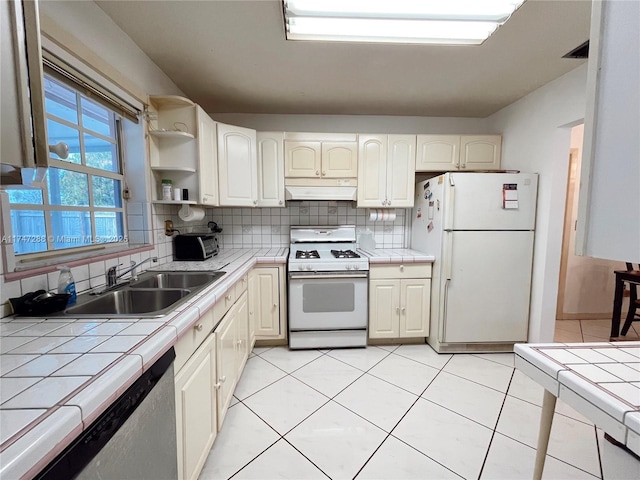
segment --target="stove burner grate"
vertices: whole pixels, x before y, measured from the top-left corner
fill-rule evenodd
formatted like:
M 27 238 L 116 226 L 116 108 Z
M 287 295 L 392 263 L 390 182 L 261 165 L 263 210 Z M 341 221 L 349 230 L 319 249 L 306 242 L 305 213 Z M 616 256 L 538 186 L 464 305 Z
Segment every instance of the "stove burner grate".
M 332 255 L 336 258 L 360 258 L 360 255 L 356 253 L 352 250 L 331 250 Z
M 317 250 L 311 250 L 307 251 L 303 250 L 297 250 L 296 253 L 295 258 L 298 259 L 316 259 L 320 258 L 320 256 Z

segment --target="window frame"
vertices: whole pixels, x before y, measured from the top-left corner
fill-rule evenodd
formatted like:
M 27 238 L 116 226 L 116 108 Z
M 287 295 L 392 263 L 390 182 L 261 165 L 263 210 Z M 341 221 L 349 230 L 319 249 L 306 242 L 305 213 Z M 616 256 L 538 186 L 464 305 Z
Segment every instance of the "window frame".
M 43 84 L 50 80 L 69 88 L 74 91 L 77 123 L 69 121 L 45 110 L 45 122 L 52 121 L 78 132 L 80 163 L 58 159 L 53 155 L 49 155 L 49 173 L 52 168 L 86 175 L 88 205 L 57 205 L 50 202 L 50 193 L 46 181 L 42 185 L 42 204 L 22 203 L 9 203 L 10 211 L 26 210 L 44 212 L 45 233 L 39 240 L 46 240 L 46 249 L 22 253 L 13 252 L 17 260 L 28 262 L 29 260 L 78 252 L 82 250 L 90 250 L 94 246 L 107 247 L 122 243 L 128 243 L 128 233 L 126 203 L 122 193 L 126 187 L 124 150 L 122 144 L 122 118 L 117 112 L 100 102 L 96 102 L 74 84 L 45 67 L 43 74 Z M 56 248 L 55 245 L 60 237 L 76 238 L 81 235 L 55 235 L 52 214 L 57 211 L 88 212 L 91 231 L 88 242 L 81 241 L 77 246 Z M 85 134 L 114 145 L 116 149 L 117 172 L 86 165 Z M 86 127 L 83 122 L 83 99 L 87 99 L 108 110 L 110 118 L 113 122 L 114 134 L 113 138 Z M 120 186 L 116 203 L 120 205 L 112 207 L 96 206 L 93 191 L 93 180 L 96 176 L 118 181 Z M 123 235 L 116 235 L 112 241 L 98 241 L 96 214 L 102 212 L 113 212 L 120 221 Z M 14 237 L 26 236 L 18 232 L 13 232 Z

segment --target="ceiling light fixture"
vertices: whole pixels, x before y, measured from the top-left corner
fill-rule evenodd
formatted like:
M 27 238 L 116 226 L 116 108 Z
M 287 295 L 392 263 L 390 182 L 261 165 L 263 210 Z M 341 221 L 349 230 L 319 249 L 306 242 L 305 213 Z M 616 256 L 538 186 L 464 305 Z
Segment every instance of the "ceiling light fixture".
M 283 0 L 287 40 L 300 40 L 365 42 L 481 45 L 525 0 L 313 0 Z

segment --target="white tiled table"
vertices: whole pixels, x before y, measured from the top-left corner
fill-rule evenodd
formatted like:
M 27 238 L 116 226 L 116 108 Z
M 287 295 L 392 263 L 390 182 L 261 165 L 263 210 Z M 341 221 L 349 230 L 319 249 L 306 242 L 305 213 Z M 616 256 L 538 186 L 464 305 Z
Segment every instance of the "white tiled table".
M 640 455 L 640 342 L 624 342 L 608 343 L 551 344 L 517 344 L 514 349 L 516 367 L 545 388 L 539 433 L 534 479 L 540 479 L 542 475 L 556 400 L 560 398 L 597 425 L 617 441 L 625 445 L 635 454 Z

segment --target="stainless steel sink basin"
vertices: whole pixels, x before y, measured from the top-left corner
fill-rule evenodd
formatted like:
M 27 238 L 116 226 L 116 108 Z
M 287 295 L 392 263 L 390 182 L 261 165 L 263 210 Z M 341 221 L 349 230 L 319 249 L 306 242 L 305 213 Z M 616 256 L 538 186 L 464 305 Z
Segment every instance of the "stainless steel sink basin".
M 68 315 L 117 316 L 134 316 L 138 314 L 144 315 L 152 313 L 160 316 L 167 309 L 192 292 L 187 289 L 131 289 L 125 288 L 120 290 L 110 291 L 94 297 L 90 300 L 69 308 L 64 312 Z
M 155 273 L 150 276 L 146 275 L 128 286 L 132 289 L 149 288 L 176 288 L 191 289 L 202 286 L 216 280 L 224 275 L 226 272 L 163 272 L 159 273 Z
M 116 287 L 98 294 L 83 294 L 78 296 L 77 304 L 55 315 L 95 318 L 131 318 L 140 317 L 153 318 L 163 316 L 187 300 L 194 294 L 220 279 L 227 272 L 189 271 L 149 271 L 140 275 L 136 281 Z

